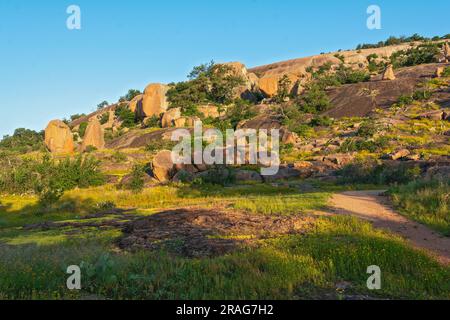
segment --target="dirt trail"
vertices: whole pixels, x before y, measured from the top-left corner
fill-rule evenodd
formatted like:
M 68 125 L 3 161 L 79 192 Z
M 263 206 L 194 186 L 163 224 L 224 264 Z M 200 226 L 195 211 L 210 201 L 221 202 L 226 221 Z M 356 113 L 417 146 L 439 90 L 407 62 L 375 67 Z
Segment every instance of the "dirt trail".
M 401 236 L 409 241 L 414 247 L 427 250 L 433 255 L 442 263 L 446 265 L 450 265 L 450 238 L 445 237 L 423 225 L 408 219 L 395 212 L 389 203 L 387 198 L 382 196 L 383 191 L 354 191 L 352 192 L 346 192 L 334 195 L 331 200 L 331 206 L 330 210 L 332 214 L 350 215 L 371 221 L 375 227 L 380 228 L 387 229 Z

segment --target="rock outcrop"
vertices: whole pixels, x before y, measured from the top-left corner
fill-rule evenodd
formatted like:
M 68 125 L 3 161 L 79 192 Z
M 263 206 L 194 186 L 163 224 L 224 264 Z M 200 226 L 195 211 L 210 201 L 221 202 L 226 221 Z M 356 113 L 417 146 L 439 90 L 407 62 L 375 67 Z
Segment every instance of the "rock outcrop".
M 154 177 L 161 182 L 165 182 L 170 181 L 175 174 L 175 166 L 172 160 L 172 152 L 167 150 L 163 150 L 158 153 L 154 158 L 152 162 L 152 168 Z
M 48 125 L 45 130 L 45 144 L 51 153 L 72 153 L 74 150 L 74 145 L 73 136 L 71 131 L 68 125 L 63 122 L 59 120 L 52 120 Z
M 270 76 L 266 76 L 262 78 L 259 79 L 259 88 L 266 96 L 271 97 L 275 96 L 277 94 L 278 90 L 278 85 L 280 80 L 284 75 L 278 76 L 280 75 L 272 75 Z M 291 86 L 290 91 L 294 88 L 297 83 L 298 79 L 300 78 L 292 74 L 286 74 L 291 82 Z
M 181 118 L 181 108 L 173 108 L 164 113 L 163 118 L 162 116 L 161 124 L 163 128 L 167 128 L 175 126 L 175 121 Z
M 443 51 L 444 55 L 447 60 L 450 60 L 450 47 L 448 43 L 449 42 L 446 42 L 443 47 Z
M 438 67 L 436 70 L 435 76 L 438 78 L 442 77 L 442 75 L 444 71 L 444 67 Z
M 87 127 L 86 130 L 81 147 L 81 151 L 85 151 L 89 146 L 94 147 L 99 150 L 103 149 L 105 147 L 104 132 L 104 131 L 100 123 L 97 118 L 93 117 L 95 118 L 91 118 Z
M 394 80 L 396 79 L 392 64 L 391 66 L 390 64 L 386 69 L 383 74 L 382 80 L 390 80 L 388 81 Z
M 133 112 L 137 112 L 138 110 L 142 110 L 142 103 L 144 95 L 142 94 L 135 96 L 130 102 L 129 101 L 128 108 Z
M 203 105 L 205 106 L 200 106 L 197 108 L 199 112 L 203 114 L 205 118 L 216 118 L 220 117 L 220 115 L 219 110 L 217 106 L 209 105 Z
M 138 113 L 144 118 L 147 117 L 158 116 L 167 111 L 168 107 L 168 103 L 167 99 L 166 94 L 169 89 L 169 86 L 162 84 L 155 83 L 157 84 L 151 84 L 147 86 L 144 92 L 142 99 L 142 105 Z

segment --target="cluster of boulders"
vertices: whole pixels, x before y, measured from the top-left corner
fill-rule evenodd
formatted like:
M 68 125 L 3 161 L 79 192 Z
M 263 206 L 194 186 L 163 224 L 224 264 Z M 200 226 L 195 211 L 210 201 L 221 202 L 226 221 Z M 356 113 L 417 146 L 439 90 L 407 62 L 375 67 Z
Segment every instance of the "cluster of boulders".
M 450 47 L 448 43 L 449 42 L 445 42 L 442 48 L 442 53 L 439 54 L 437 58 L 439 62 L 443 63 L 447 63 L 450 62 Z
M 354 161 L 356 154 L 335 154 L 332 155 L 317 157 L 311 161 L 300 161 L 290 164 L 281 164 L 277 173 L 273 175 L 264 176 L 253 170 L 240 169 L 238 166 L 232 168 L 234 179 L 237 181 L 268 182 L 274 182 L 280 180 L 313 178 L 324 179 L 333 179 L 337 170 Z M 151 177 L 157 181 L 162 183 L 171 182 L 190 182 L 198 178 L 202 178 L 207 176 L 218 167 L 214 165 L 200 164 L 174 164 L 172 157 L 172 152 L 168 150 L 163 150 L 156 154 L 151 164 Z
M 53 153 L 69 154 L 77 150 L 77 145 L 74 140 L 74 135 L 70 127 L 62 121 L 58 120 L 52 120 L 45 129 L 45 143 L 49 151 Z M 99 119 L 96 117 L 91 117 L 85 131 L 85 133 L 83 138 L 78 146 L 78 151 L 84 152 L 91 147 L 100 150 L 105 147 L 104 130 L 105 127 L 101 125 Z

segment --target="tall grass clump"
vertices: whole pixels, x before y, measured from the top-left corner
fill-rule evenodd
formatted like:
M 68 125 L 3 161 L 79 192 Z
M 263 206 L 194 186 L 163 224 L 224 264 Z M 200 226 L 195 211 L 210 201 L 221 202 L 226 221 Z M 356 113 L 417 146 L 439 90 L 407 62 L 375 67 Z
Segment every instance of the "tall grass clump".
M 436 180 L 432 181 L 415 181 L 408 184 L 394 187 L 388 191 L 394 203 L 399 209 L 401 213 L 442 233 L 447 236 L 450 236 L 450 181 L 441 181 Z

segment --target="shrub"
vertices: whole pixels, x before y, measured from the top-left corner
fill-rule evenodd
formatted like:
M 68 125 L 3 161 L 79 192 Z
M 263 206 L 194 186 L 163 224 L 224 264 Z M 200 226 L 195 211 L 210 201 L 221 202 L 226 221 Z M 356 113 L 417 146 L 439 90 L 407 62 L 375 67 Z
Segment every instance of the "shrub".
M 103 184 L 105 180 L 103 175 L 99 169 L 99 161 L 94 158 L 86 156 L 79 156 L 74 159 L 67 158 L 58 162 L 51 159 L 49 155 L 45 155 L 41 160 L 10 158 L 4 168 L 0 175 L 0 192 L 13 193 L 33 193 L 43 195 L 43 198 L 53 198 L 60 193 L 77 187 L 84 188 L 91 186 L 97 186 Z
M 330 101 L 326 93 L 320 86 L 316 84 L 312 84 L 307 90 L 305 94 L 301 96 L 298 102 L 299 103 L 299 107 L 302 112 L 309 113 L 319 113 L 327 110 L 330 106 Z
M 370 80 L 370 76 L 367 72 L 360 70 L 354 70 L 350 67 L 346 67 L 342 63 L 337 70 L 335 76 L 339 84 L 352 84 L 361 82 L 365 82 L 369 80 Z
M 404 67 L 437 62 L 436 57 L 440 51 L 438 44 L 425 44 L 417 47 L 411 48 L 405 51 L 404 50 L 393 53 L 390 58 L 392 65 L 396 68 Z
M 320 126 L 327 127 L 333 125 L 334 121 L 333 119 L 327 116 L 316 116 L 311 120 L 310 125 L 314 127 Z
M 72 122 L 76 120 L 86 116 L 85 114 L 75 114 L 70 116 L 70 121 L 72 121 Z
M 442 76 L 445 77 L 450 77 L 450 67 L 448 67 L 444 68 L 444 70 Z
M 338 172 L 341 183 L 362 183 L 382 185 L 403 184 L 413 181 L 420 177 L 421 170 L 418 166 L 410 167 L 408 165 L 401 163 L 394 165 L 380 163 L 372 159 L 368 159 L 364 160 L 360 160 L 346 166 Z
M 193 183 L 197 185 L 211 184 L 216 185 L 220 185 L 224 186 L 232 184 L 235 182 L 235 175 L 233 169 L 225 166 L 216 166 L 211 169 L 199 177 L 195 179 Z
M 106 124 L 109 120 L 110 117 L 109 112 L 107 112 L 103 114 L 100 119 L 100 124 L 102 125 Z
M 290 131 L 295 133 L 302 137 L 308 137 L 312 134 L 313 130 L 310 126 L 305 124 L 305 114 L 301 112 L 297 106 L 293 105 L 288 105 L 286 106 L 280 106 L 279 112 L 281 115 L 281 121 L 283 125 L 287 127 Z
M 386 137 L 381 137 L 375 140 L 371 140 L 363 139 L 365 140 L 357 139 L 347 139 L 342 145 L 338 150 L 343 153 L 367 151 L 373 153 L 381 151 L 389 145 L 390 139 Z
M 380 131 L 380 126 L 372 121 L 369 120 L 362 123 L 358 130 L 357 135 L 364 138 L 371 138 Z
M 146 148 L 146 151 L 153 153 L 155 153 L 162 150 L 172 150 L 173 148 L 177 143 L 175 142 L 164 140 L 154 140 L 156 141 L 152 141 L 152 143 L 148 144 Z
M 444 181 L 430 180 L 432 181 L 416 181 L 403 185 L 390 188 L 389 193 L 395 205 L 404 214 L 421 223 L 423 223 L 438 231 L 442 232 L 445 236 L 450 236 L 450 181 Z
M 142 93 L 139 90 L 131 89 L 130 89 L 126 95 L 121 97 L 119 100 L 119 102 L 131 101 L 131 100 Z
M 122 121 L 122 128 L 131 128 L 135 126 L 136 124 L 136 117 L 134 112 L 127 108 L 126 104 L 121 104 L 116 108 L 115 113 L 115 115 L 120 119 L 118 120 Z
M 0 142 L 0 149 L 6 149 L 13 152 L 25 153 L 28 152 L 42 150 L 44 149 L 44 134 L 42 131 L 38 133 L 38 132 L 31 130 L 21 128 L 15 130 L 13 136 L 6 135 Z
M 188 77 L 189 81 L 173 84 L 171 89 L 166 93 L 171 107 L 180 107 L 183 111 L 185 107 L 208 103 L 225 104 L 230 104 L 234 97 L 234 93 L 236 88 L 244 83 L 242 78 L 233 74 L 231 67 L 225 65 L 212 63 L 205 64 L 195 67 Z
M 292 82 L 288 76 L 284 75 L 278 82 L 278 86 L 277 93 L 274 98 L 275 102 L 282 103 L 285 99 L 289 97 L 290 93 L 290 89 L 292 84 Z
M 118 163 L 125 162 L 127 159 L 126 153 L 125 155 L 124 153 L 117 151 L 115 151 L 111 156 L 111 160 L 116 163 Z
M 84 138 L 85 134 L 88 124 L 88 122 L 83 122 L 79 125 L 78 134 L 80 138 Z
M 160 127 L 160 117 L 159 117 L 155 115 L 147 119 L 146 120 L 144 124 L 145 127 L 148 128 L 155 128 Z
M 101 103 L 97 105 L 97 110 L 100 110 L 108 106 L 110 104 L 106 101 L 105 101 L 101 102 Z
M 146 173 L 145 170 L 145 166 L 137 164 L 135 165 L 134 165 L 132 170 L 129 182 L 125 185 L 126 188 L 130 190 L 134 193 L 139 193 L 143 190 L 145 185 L 145 181 L 144 178 Z
M 227 109 L 227 113 L 226 115 L 228 119 L 228 120 L 231 124 L 232 128 L 236 129 L 239 123 L 245 120 L 251 119 L 257 115 L 257 112 L 253 106 L 248 102 L 244 100 L 240 99 L 238 99 L 233 106 Z
M 432 95 L 432 92 L 427 90 L 418 90 L 413 93 L 412 98 L 417 101 L 421 101 L 430 99 Z

